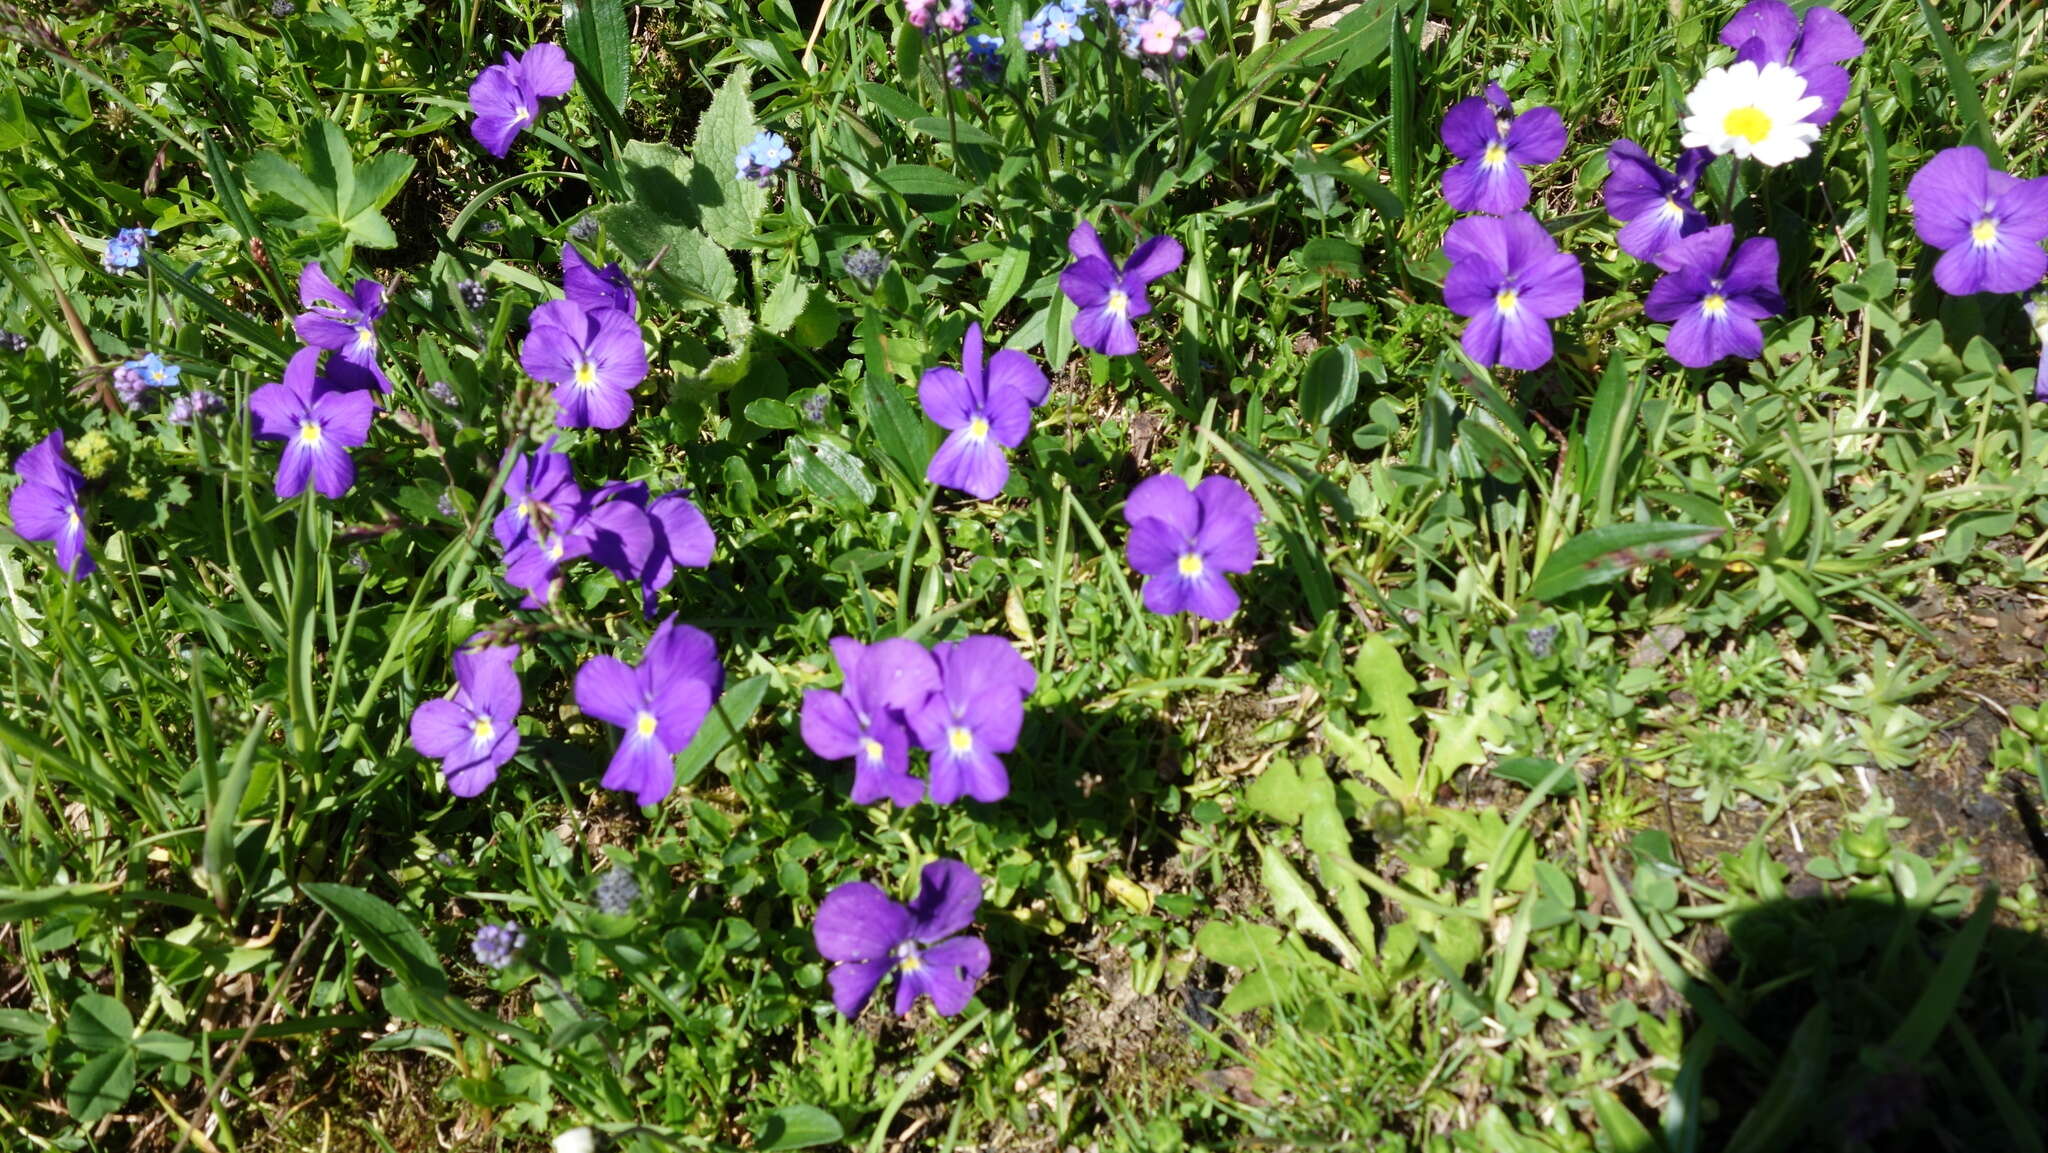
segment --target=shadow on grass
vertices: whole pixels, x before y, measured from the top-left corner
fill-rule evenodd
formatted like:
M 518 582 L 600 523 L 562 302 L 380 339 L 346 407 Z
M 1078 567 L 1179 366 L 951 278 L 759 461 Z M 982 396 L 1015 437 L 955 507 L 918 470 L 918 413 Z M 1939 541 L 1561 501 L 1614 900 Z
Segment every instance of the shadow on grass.
M 1989 906 L 1968 917 L 1942 916 L 1888 901 L 1828 897 L 1767 902 L 1730 920 L 1728 947 L 1714 968 L 1714 980 L 1688 989 L 1698 1027 L 1679 1073 L 1661 1134 L 1612 1146 L 1632 1153 L 1681 1148 L 1756 1153 L 1785 1149 L 1857 1151 L 2040 1150 L 2048 1127 L 2048 942 L 2036 935 L 1993 926 Z

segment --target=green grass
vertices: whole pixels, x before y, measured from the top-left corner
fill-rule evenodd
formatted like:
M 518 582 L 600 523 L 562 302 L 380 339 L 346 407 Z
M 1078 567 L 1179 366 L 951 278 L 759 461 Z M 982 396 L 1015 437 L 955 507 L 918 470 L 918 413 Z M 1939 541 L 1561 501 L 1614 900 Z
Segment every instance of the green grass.
M 30 343 L 0 356 L 0 446 L 11 459 L 58 427 L 90 480 L 96 578 L 66 581 L 44 545 L 0 537 L 0 1000 L 0 1149 L 532 1148 L 585 1124 L 632 1148 L 1564 1150 L 2041 1147 L 2040 878 L 2016 809 L 2044 803 L 2033 672 L 1956 661 L 1957 637 L 2043 647 L 2025 608 L 2048 572 L 2048 428 L 2031 399 L 2039 348 L 2016 300 L 1941 296 L 1903 191 L 1936 150 L 1974 141 L 2022 177 L 2048 170 L 2038 59 L 2048 17 L 2032 5 L 1853 0 L 1840 6 L 1868 40 L 1850 100 L 1807 161 L 1741 175 L 1738 229 L 1778 240 L 1787 302 L 1760 361 L 1681 370 L 1641 311 L 1652 270 L 1620 253 L 1599 196 L 1607 145 L 1624 135 L 1671 159 L 1679 108 L 1735 6 L 1525 0 L 1460 8 L 1374 1 L 1313 32 L 1285 10 L 1188 3 L 1209 36 L 1167 84 L 1092 42 L 957 95 L 936 84 L 934 52 L 889 3 L 777 4 L 316 0 L 281 18 L 261 3 L 126 3 L 39 14 L 0 3 L 0 326 Z M 545 436 L 552 412 L 518 365 L 525 314 L 558 284 L 557 245 L 587 219 L 594 251 L 634 267 L 653 371 L 626 429 L 565 437 L 580 476 L 692 490 L 719 537 L 711 568 L 679 572 L 662 605 L 716 637 L 728 687 L 665 804 L 645 811 L 598 787 L 612 734 L 574 707 L 573 674 L 594 653 L 636 657 L 648 632 L 633 589 L 584 564 L 548 611 L 519 611 L 488 535 L 507 453 Z M 861 808 L 798 736 L 803 692 L 838 685 L 830 638 L 1009 636 L 1040 674 L 1003 803 Z M 1561 112 L 1572 139 L 1530 206 L 1585 266 L 1588 292 L 1544 370 L 1492 373 L 1463 357 L 1443 293 L 1440 117 L 1491 79 Z M 346 498 L 279 501 L 242 403 L 292 352 L 298 267 L 312 259 L 392 286 L 381 356 L 396 383 Z M 989 880 L 978 924 L 996 963 L 962 1016 L 833 1013 L 809 923 L 826 892 L 858 876 L 906 897 L 921 864 L 962 858 Z M 1240 479 L 1267 517 L 1240 614 L 1220 626 L 1143 612 L 1120 508 L 1136 480 L 1163 470 Z M 1055 385 L 998 501 L 932 491 L 918 375 L 957 354 L 970 321 L 1047 366 Z M 523 749 L 481 799 L 456 799 L 407 743 L 412 710 L 447 691 L 454 646 L 485 628 L 523 643 Z M 1139 358 L 1077 350 L 1057 282 L 1079 217 L 1124 253 L 1136 234 L 1175 234 L 1189 261 L 1155 289 Z M 469 140 L 465 94 L 479 67 L 544 38 L 579 56 L 579 85 L 499 162 Z M 201 430 L 109 406 L 108 371 L 150 349 L 228 400 L 229 416 Z M 732 180 L 732 153 L 760 127 L 788 137 L 797 169 L 760 194 Z M 476 928 L 514 919 L 532 942 L 502 973 L 471 959 Z M 137 224 L 161 230 L 143 268 L 104 272 L 102 240 Z M 599 912 L 593 887 L 619 869 L 643 890 L 627 915 Z M 890 259 L 872 288 L 845 275 L 844 254 L 865 244 Z M 1014 46 L 1025 5 L 983 13 Z

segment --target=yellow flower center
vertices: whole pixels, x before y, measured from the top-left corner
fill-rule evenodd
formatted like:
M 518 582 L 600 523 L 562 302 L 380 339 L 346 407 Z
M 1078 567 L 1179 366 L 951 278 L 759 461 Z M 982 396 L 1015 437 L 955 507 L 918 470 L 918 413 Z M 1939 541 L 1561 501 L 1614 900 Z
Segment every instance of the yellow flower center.
M 495 737 L 495 725 L 489 716 L 478 715 L 472 722 L 470 727 L 475 741 L 480 744 L 486 744 L 492 742 Z
M 652 737 L 658 728 L 658 720 L 652 713 L 642 712 L 635 717 L 635 728 L 637 735 L 643 738 Z
M 986 439 L 990 430 L 989 422 L 983 417 L 977 416 L 971 420 L 966 432 L 969 440 L 979 442 Z
M 1717 292 L 1708 295 L 1702 300 L 1701 307 L 1703 313 L 1709 317 L 1719 317 L 1725 314 L 1727 310 L 1727 303 L 1725 297 Z
M 1178 563 L 1178 572 L 1185 578 L 1195 578 L 1202 575 L 1205 567 L 1202 558 L 1196 553 L 1187 553 L 1180 557 Z
M 963 727 L 955 727 L 948 728 L 947 736 L 949 749 L 956 754 L 963 754 L 969 752 L 973 746 L 973 740 L 971 731 Z
M 549 540 L 546 546 L 546 554 L 550 560 L 559 560 L 564 555 L 564 544 L 560 538 L 556 537 Z
M 1106 311 L 1111 315 L 1121 319 L 1126 315 L 1129 304 L 1129 295 L 1121 289 L 1112 289 L 1108 296 L 1105 307 Z
M 1990 217 L 1985 217 L 1974 224 L 1971 231 L 1972 241 L 1977 247 L 1988 247 L 1996 244 L 1998 236 L 1998 226 L 1996 220 Z
M 376 339 L 374 331 L 367 327 L 360 327 L 354 342 L 356 350 L 361 351 L 372 349 L 376 346 Z
M 594 364 L 588 361 L 580 361 L 575 365 L 573 380 L 575 386 L 583 388 L 593 387 L 597 381 L 597 376 Z
M 1752 145 L 1760 143 L 1771 134 L 1773 123 L 1770 115 L 1757 106 L 1751 105 L 1732 109 L 1724 118 L 1724 133 L 1731 137 L 1743 137 Z
M 863 739 L 862 747 L 863 754 L 869 761 L 878 762 L 883 759 L 885 752 L 883 745 L 872 737 Z
M 1504 145 L 1498 142 L 1488 144 L 1481 160 L 1482 166 L 1488 168 L 1498 168 L 1505 165 L 1508 155 Z
M 308 420 L 302 421 L 299 431 L 299 438 L 302 444 L 309 446 L 316 446 L 320 443 L 323 436 L 323 430 L 317 422 Z
M 1514 289 L 1504 288 L 1497 293 L 1496 300 L 1497 310 L 1503 313 L 1513 312 L 1518 306 L 1518 294 Z
M 1683 218 L 1685 209 L 1676 201 L 1675 197 L 1667 197 L 1662 210 L 1663 215 L 1668 219 L 1678 220 Z
M 920 958 L 914 954 L 907 954 L 900 959 L 899 966 L 904 973 L 915 973 L 924 967 Z

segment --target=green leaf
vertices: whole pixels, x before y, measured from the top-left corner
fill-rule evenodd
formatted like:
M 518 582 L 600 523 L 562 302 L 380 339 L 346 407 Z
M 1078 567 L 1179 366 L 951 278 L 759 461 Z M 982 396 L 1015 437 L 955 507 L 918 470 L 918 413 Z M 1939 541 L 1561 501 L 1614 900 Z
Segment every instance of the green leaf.
M 1298 823 L 1311 796 L 1293 760 L 1282 758 L 1274 760 L 1244 792 L 1245 803 L 1254 810 L 1282 824 L 1291 825 Z
M 700 121 L 691 156 L 697 170 L 715 179 L 693 176 L 692 189 L 705 233 L 717 244 L 727 249 L 747 247 L 753 239 L 758 219 L 767 206 L 767 191 L 737 176 L 735 162 L 740 150 L 752 141 L 759 131 L 749 99 L 750 70 L 743 65 L 729 74 Z
M 885 456 L 900 469 L 905 480 L 914 485 L 922 484 L 932 452 L 929 431 L 920 416 L 910 407 L 887 364 L 881 312 L 870 309 L 858 328 L 864 367 L 864 397 L 868 424 Z
M 624 110 L 628 96 L 630 45 L 628 26 L 620 0 L 563 0 L 563 27 L 568 51 L 581 67 L 585 78 L 596 82 L 614 110 Z
M 1006 247 L 988 268 L 989 292 L 981 310 L 981 320 L 984 325 L 991 325 L 1023 286 L 1028 272 L 1029 253 L 1026 248 Z
M 794 327 L 808 305 L 811 289 L 807 283 L 790 272 L 780 275 L 763 306 L 760 322 L 761 327 L 776 335 L 785 335 Z
M 359 173 L 344 131 L 333 122 L 322 120 L 307 136 L 304 168 L 271 153 L 258 154 L 245 167 L 244 174 L 251 186 L 290 202 L 305 211 L 304 223 L 311 229 L 335 228 L 350 242 L 376 248 L 394 248 L 398 241 L 380 209 L 396 196 L 413 169 L 414 159 L 401 153 L 383 153 Z
M 1357 399 L 1359 378 L 1358 363 L 1347 342 L 1344 346 L 1324 346 L 1311 356 L 1303 374 L 1301 403 L 1304 416 L 1316 427 L 1327 428 L 1335 424 Z
M 633 261 L 644 266 L 651 265 L 655 276 L 683 308 L 708 310 L 730 301 L 738 289 L 738 279 L 729 256 L 700 230 L 666 218 L 646 206 L 637 203 L 603 208 L 598 215 L 613 243 Z
M 132 1050 L 122 1050 L 102 1053 L 90 1060 L 73 1075 L 66 1089 L 66 1104 L 74 1121 L 81 1125 L 92 1124 L 125 1104 L 135 1087 L 136 1059 Z
M 1262 882 L 1272 900 L 1275 917 L 1308 935 L 1318 938 L 1337 952 L 1347 967 L 1355 967 L 1360 959 L 1360 950 L 1323 907 L 1315 892 L 1274 844 L 1267 843 L 1260 846 L 1261 874 Z
M 301 887 L 306 896 L 331 914 L 349 936 L 355 939 L 373 959 L 391 971 L 409 991 L 440 996 L 448 991 L 447 977 L 437 958 L 417 929 L 392 905 L 362 890 L 338 883 L 307 883 Z
M 691 189 L 698 177 L 694 161 L 671 144 L 635 140 L 627 142 L 621 150 L 621 158 L 626 171 L 625 179 L 632 196 L 632 201 L 654 213 L 686 224 L 697 225 Z
M 849 512 L 864 509 L 872 503 L 877 491 L 860 460 L 836 445 L 818 441 L 792 440 L 789 445 L 790 461 L 788 471 L 802 488 L 834 508 Z
M 1610 525 L 1580 533 L 1550 555 L 1527 592 L 1532 600 L 1553 601 L 1583 589 L 1614 581 L 1638 566 L 1689 556 L 1723 536 L 1722 528 L 1683 523 L 1649 522 Z
M 676 784 L 682 786 L 691 783 L 715 757 L 733 742 L 758 713 L 771 685 L 771 679 L 764 674 L 743 681 L 724 692 L 714 704 L 695 737 L 676 759 Z
M 121 1001 L 105 994 L 87 993 L 72 1002 L 66 1021 L 66 1036 L 75 1047 L 90 1052 L 125 1051 L 132 1046 L 135 1026 L 132 1015 Z
M 1490 771 L 1494 777 L 1514 782 L 1533 791 L 1542 790 L 1544 794 L 1552 796 L 1568 793 L 1583 793 L 1585 787 L 1579 776 L 1554 761 L 1538 757 L 1517 757 L 1499 763 Z
M 1295 254 L 1296 260 L 1304 270 L 1329 279 L 1357 279 L 1363 275 L 1363 257 L 1359 247 L 1335 237 L 1318 237 L 1307 241 Z
M 831 1114 L 814 1106 L 798 1104 L 781 1107 L 767 1115 L 756 1127 L 756 1148 L 766 1153 L 807 1148 L 843 1141 L 845 1135 L 843 1127 Z
M 881 170 L 876 175 L 877 182 L 904 197 L 923 197 L 949 199 L 957 199 L 964 196 L 976 186 L 949 172 L 925 165 L 909 164 L 897 164 Z
M 46 918 L 69 911 L 98 908 L 111 902 L 110 893 L 121 886 L 117 883 L 110 883 L 54 885 L 30 889 L 0 888 L 0 924 L 11 923 L 33 918 Z

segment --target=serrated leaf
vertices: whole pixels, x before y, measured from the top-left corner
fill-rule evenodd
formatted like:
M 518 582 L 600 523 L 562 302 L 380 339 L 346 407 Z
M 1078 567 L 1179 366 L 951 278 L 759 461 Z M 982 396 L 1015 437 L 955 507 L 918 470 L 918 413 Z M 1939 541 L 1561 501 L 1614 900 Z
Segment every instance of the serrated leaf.
M 691 156 L 696 167 L 716 179 L 692 179 L 692 190 L 706 236 L 726 249 L 746 247 L 754 235 L 758 221 L 768 202 L 765 190 L 738 177 L 735 164 L 740 151 L 756 137 L 759 128 L 752 109 L 749 92 L 750 69 L 742 65 L 729 74 L 700 121 Z
M 1721 537 L 1724 530 L 1712 526 L 1667 522 L 1613 524 L 1582 532 L 1551 554 L 1527 592 L 1531 600 L 1552 601 L 1581 590 L 1614 581 L 1636 567 L 1689 556 Z
M 786 273 L 778 278 L 762 308 L 761 327 L 776 335 L 786 335 L 797 322 L 808 304 L 811 290 L 807 283 L 794 275 Z
M 1337 952 L 1347 967 L 1355 967 L 1360 959 L 1360 951 L 1322 905 L 1315 892 L 1274 844 L 1266 843 L 1260 849 L 1262 882 L 1272 900 L 1276 918 L 1322 941 Z
M 447 993 L 448 983 L 444 970 L 421 934 L 396 908 L 368 892 L 339 883 L 307 883 L 300 887 L 307 897 L 331 914 L 346 934 L 355 940 L 373 960 L 392 972 L 409 991 L 439 996 Z

